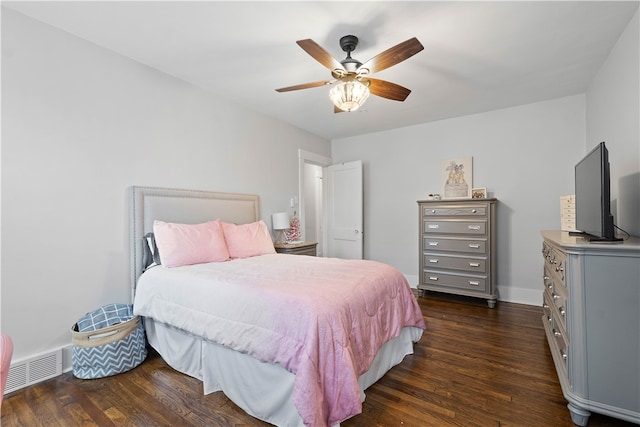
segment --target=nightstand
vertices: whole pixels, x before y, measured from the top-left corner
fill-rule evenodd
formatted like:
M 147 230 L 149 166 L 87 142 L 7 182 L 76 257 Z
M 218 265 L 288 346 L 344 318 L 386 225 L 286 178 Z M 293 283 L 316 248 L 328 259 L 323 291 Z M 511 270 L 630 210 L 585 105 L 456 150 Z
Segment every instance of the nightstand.
M 275 249 L 277 253 L 303 255 L 316 256 L 316 250 L 317 242 L 302 242 L 300 243 L 279 243 L 274 245 Z

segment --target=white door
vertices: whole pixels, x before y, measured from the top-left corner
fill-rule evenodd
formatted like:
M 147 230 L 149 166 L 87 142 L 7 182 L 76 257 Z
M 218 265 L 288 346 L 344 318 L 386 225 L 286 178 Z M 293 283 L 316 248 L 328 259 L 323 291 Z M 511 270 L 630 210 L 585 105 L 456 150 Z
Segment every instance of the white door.
M 340 258 L 363 259 L 363 177 L 361 160 L 341 164 L 328 166 L 323 173 L 323 181 L 325 185 L 326 204 L 325 208 L 326 229 L 327 233 L 326 246 L 327 256 Z

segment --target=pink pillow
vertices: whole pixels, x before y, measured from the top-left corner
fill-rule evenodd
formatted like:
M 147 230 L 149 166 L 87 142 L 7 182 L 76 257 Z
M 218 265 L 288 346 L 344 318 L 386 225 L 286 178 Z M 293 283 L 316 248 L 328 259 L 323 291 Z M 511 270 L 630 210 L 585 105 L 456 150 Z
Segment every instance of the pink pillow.
M 162 266 L 172 267 L 202 263 L 225 261 L 229 259 L 229 253 L 224 236 L 220 219 L 199 224 L 190 224 L 168 223 L 156 220 L 153 225 L 154 234 Z
M 261 220 L 253 223 L 239 225 L 222 222 L 224 235 L 231 258 L 244 258 L 261 255 L 275 253 L 275 249 L 268 229 L 265 223 Z

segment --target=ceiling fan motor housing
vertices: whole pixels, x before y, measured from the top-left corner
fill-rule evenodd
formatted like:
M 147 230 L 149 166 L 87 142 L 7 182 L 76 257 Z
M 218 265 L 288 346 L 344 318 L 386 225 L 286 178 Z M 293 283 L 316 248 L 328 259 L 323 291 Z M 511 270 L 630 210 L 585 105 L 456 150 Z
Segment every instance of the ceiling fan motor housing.
M 340 45 L 342 50 L 348 53 L 354 51 L 358 44 L 358 39 L 356 36 L 352 35 L 347 35 L 340 38 Z
M 347 35 L 340 38 L 340 46 L 343 51 L 347 53 L 347 57 L 339 63 L 341 63 L 347 72 L 355 72 L 362 64 L 361 62 L 355 59 L 351 58 L 351 52 L 354 51 L 357 46 L 359 41 L 357 36 L 351 35 Z

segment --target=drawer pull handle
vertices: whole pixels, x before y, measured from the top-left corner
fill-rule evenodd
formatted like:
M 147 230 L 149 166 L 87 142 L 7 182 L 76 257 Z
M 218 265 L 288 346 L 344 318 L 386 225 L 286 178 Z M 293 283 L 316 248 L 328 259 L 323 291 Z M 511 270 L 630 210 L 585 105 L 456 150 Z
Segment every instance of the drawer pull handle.
M 469 281 L 469 284 L 473 286 L 479 286 L 479 282 L 477 281 Z
M 545 303 L 544 302 L 543 307 L 544 309 L 548 309 L 549 307 L 549 305 Z
M 469 262 L 469 266 L 474 267 L 479 267 L 480 265 L 480 263 L 474 262 Z
M 554 328 L 553 331 L 553 335 L 556 337 L 561 337 L 562 335 L 561 333 Z
M 563 360 L 563 361 L 567 361 L 568 357 L 566 352 L 562 351 L 561 352 L 561 356 Z
M 552 296 L 554 300 L 556 300 L 560 299 L 560 295 L 556 294 L 557 293 L 552 293 Z
M 469 248 L 475 249 L 479 249 L 480 247 L 480 245 L 478 244 L 469 244 L 469 246 L 468 244 Z
M 428 245 L 431 246 L 438 246 L 438 242 L 428 242 Z
M 429 280 L 437 281 L 438 279 L 438 277 L 436 276 L 431 276 L 430 275 Z
M 471 212 L 473 213 L 477 213 L 477 210 L 476 209 L 472 209 Z
M 439 225 L 437 224 L 428 224 L 428 228 L 431 229 L 438 229 L 439 227 Z
M 478 225 L 468 225 L 468 229 L 471 230 L 480 230 L 480 226 Z
M 433 208 L 431 212 L 435 214 L 436 212 L 435 208 L 434 210 Z
M 565 310 L 562 306 L 560 309 L 559 307 L 559 311 L 562 316 L 566 315 L 565 314 Z
M 440 261 L 437 259 L 429 259 L 430 264 L 431 263 L 435 263 L 436 264 Z

